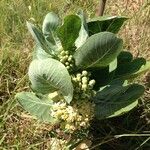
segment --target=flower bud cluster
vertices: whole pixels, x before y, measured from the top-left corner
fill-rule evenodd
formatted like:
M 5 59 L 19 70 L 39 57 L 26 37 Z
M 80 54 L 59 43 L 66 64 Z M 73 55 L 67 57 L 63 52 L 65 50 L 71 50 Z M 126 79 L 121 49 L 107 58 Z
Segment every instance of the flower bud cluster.
M 50 149 L 53 150 L 66 150 L 67 148 L 66 143 L 67 145 L 67 141 L 65 140 L 60 139 L 56 138 L 51 138 L 50 143 Z
M 78 73 L 74 76 L 72 76 L 72 80 L 74 87 L 75 91 L 74 92 L 74 98 L 77 99 L 83 99 L 90 98 L 92 95 L 93 97 L 94 91 L 92 90 L 95 84 L 95 80 L 94 79 L 90 80 L 90 73 L 88 73 L 88 72 L 84 70 L 84 71 L 81 72 L 83 73 Z
M 70 70 L 72 69 L 74 65 L 74 61 L 73 56 L 69 54 L 69 51 L 66 51 L 62 50 L 58 56 L 59 57 L 59 61 L 64 64 L 67 69 Z
M 92 105 L 94 105 L 89 101 L 75 102 L 71 105 L 67 105 L 64 101 L 61 101 L 56 103 L 52 106 L 52 110 L 51 114 L 55 119 L 60 121 L 61 129 L 62 129 L 67 132 L 72 133 L 77 130 L 84 129 L 85 129 L 89 126 L 89 122 L 93 117 L 93 109 Z

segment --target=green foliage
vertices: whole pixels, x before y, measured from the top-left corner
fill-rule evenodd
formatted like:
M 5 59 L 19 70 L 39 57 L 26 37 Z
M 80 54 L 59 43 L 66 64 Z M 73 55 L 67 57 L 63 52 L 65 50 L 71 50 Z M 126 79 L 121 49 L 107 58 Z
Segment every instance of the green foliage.
M 38 93 L 47 94 L 51 92 L 58 91 L 58 90 L 61 92 L 65 99 L 68 103 L 72 100 L 73 94 L 73 87 L 71 81 L 70 75 L 69 75 L 67 70 L 63 64 L 58 61 L 54 59 L 48 58 L 50 59 L 38 60 L 33 60 L 30 65 L 29 68 L 29 78 L 31 82 L 31 85 L 32 89 Z
M 125 86 L 115 84 L 113 85 L 108 86 L 102 90 L 97 92 L 96 96 L 93 98 L 96 106 L 95 107 L 95 115 L 98 119 L 102 119 L 109 118 L 124 114 L 132 109 L 137 106 L 138 102 L 137 98 L 138 99 L 144 92 L 144 90 L 143 86 L 136 84 L 129 85 Z
M 149 61 L 147 61 L 143 58 L 137 58 L 133 59 L 133 57 L 131 53 L 126 51 L 124 51 L 120 53 L 118 57 L 118 66 L 115 73 L 115 78 L 120 78 L 129 79 L 135 77 L 136 77 L 142 73 L 143 73 L 149 70 L 150 66 L 150 65 Z
M 108 84 L 113 80 L 120 79 L 126 80 L 138 77 L 140 75 L 143 73 L 144 73 L 150 69 L 150 65 L 149 61 L 147 61 L 143 58 L 137 58 L 133 59 L 133 57 L 131 53 L 126 51 L 122 51 L 114 61 L 109 64 L 109 66 L 102 68 L 96 68 L 96 69 L 91 71 L 91 77 L 95 79 L 97 84 L 95 85 L 95 89 L 99 89 L 99 87 L 104 86 Z
M 57 45 L 59 41 L 55 33 L 55 32 L 57 28 L 60 24 L 60 22 L 61 22 L 59 18 L 55 13 L 52 12 L 48 13 L 45 17 L 44 22 L 43 20 L 42 30 L 46 40 L 49 44 L 53 45 Z
M 42 30 L 45 36 L 46 35 L 52 34 L 53 30 L 54 32 L 60 24 L 60 19 L 59 18 L 55 13 L 51 12 L 47 14 L 44 19 L 42 27 Z
M 111 62 L 115 59 L 122 49 L 122 40 L 116 37 L 113 33 L 107 32 L 103 32 L 96 34 L 88 38 L 86 42 L 78 49 L 77 50 L 74 55 L 75 60 L 76 64 L 77 67 L 82 68 L 97 67 L 101 67 L 108 66 L 110 62 Z
M 42 100 L 37 97 L 36 96 L 34 93 L 26 92 L 21 92 L 16 95 L 16 97 L 21 105 L 31 114 L 34 116 L 36 116 L 40 121 L 47 122 L 52 122 L 55 120 L 51 117 L 50 113 L 50 110 L 52 105 L 52 101 L 48 100 L 44 98 Z
M 53 49 L 52 47 L 48 47 L 48 43 L 46 42 L 44 37 L 41 31 L 36 27 L 32 24 L 28 22 L 27 21 L 27 25 L 28 29 L 36 42 L 37 46 L 41 47 L 44 51 L 45 49 L 45 52 L 49 53 L 48 54 L 52 53 Z
M 64 23 L 58 30 L 58 36 L 60 39 L 62 43 L 62 48 L 63 46 L 64 50 L 68 50 L 70 51 L 75 45 L 75 43 L 74 45 L 75 41 L 79 35 L 79 33 L 81 26 L 81 22 L 80 18 L 76 15 L 70 15 L 66 17 L 65 16 Z
M 88 24 L 89 34 L 91 35 L 101 32 L 106 31 L 114 33 L 117 33 L 123 24 L 127 19 L 126 17 L 112 16 L 99 16 L 101 17 L 94 18 L 89 21 L 88 20 Z
M 123 41 L 115 35 L 119 30 L 127 18 L 115 16 L 111 17 L 102 17 L 91 19 L 88 23 L 83 12 L 79 11 L 77 15 L 70 15 L 65 18 L 63 24 L 59 17 L 55 13 L 51 12 L 47 14 L 43 22 L 42 31 L 32 24 L 27 23 L 28 28 L 32 35 L 36 43 L 34 54 L 34 58 L 29 67 L 29 78 L 31 83 L 31 87 L 34 93 L 43 97 L 47 97 L 48 94 L 53 94 L 53 92 L 58 92 L 61 98 L 56 101 L 61 101 L 63 107 L 67 106 L 62 101 L 63 98 L 67 102 L 68 108 L 73 110 L 73 104 L 76 103 L 82 105 L 84 100 L 91 102 L 91 98 L 95 104 L 95 116 L 99 119 L 104 119 L 119 116 L 129 111 L 137 106 L 139 97 L 143 94 L 144 90 L 143 86 L 137 84 L 125 85 L 120 84 L 131 77 L 135 77 L 140 74 L 146 71 L 150 68 L 150 63 L 143 58 L 133 58 L 132 54 L 123 50 Z M 45 115 L 44 112 L 50 114 L 51 113 L 50 109 L 55 101 L 52 97 L 49 102 L 36 97 L 33 93 L 19 93 L 16 97 L 24 108 L 32 114 L 40 118 L 45 118 L 42 120 L 49 120 L 49 115 Z M 87 75 L 86 78 L 82 76 L 81 72 Z M 36 106 L 39 108 L 39 111 L 34 110 Z M 58 111 L 57 116 L 62 113 Z M 59 109 L 59 102 L 56 104 Z M 67 126 L 68 129 L 73 126 Z M 87 86 L 88 88 L 88 92 L 86 92 Z M 82 94 L 83 98 L 79 98 Z M 49 113 L 48 112 L 48 106 L 49 108 Z
M 147 61 L 146 61 L 145 65 L 141 66 L 141 68 L 136 72 L 129 76 L 132 78 L 138 77 L 140 75 L 144 73 L 145 73 L 150 70 L 150 60 L 149 60 Z

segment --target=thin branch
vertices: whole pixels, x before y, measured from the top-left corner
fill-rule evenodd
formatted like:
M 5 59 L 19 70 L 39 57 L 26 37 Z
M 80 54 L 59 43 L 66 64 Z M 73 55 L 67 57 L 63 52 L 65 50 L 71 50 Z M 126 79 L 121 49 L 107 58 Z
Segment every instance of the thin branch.
M 105 10 L 106 2 L 108 0 L 100 0 L 99 7 L 97 13 L 98 16 L 103 16 L 104 10 Z

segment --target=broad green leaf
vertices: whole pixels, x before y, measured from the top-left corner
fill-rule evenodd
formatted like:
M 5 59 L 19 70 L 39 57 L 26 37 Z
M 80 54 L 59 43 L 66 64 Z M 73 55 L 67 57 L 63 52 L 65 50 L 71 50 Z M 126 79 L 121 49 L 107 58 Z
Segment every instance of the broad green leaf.
M 41 120 L 39 121 L 48 122 L 54 122 L 54 120 L 51 116 L 50 113 L 51 111 L 52 101 L 44 99 L 42 99 L 42 100 L 37 97 L 36 96 L 34 93 L 26 92 L 21 92 L 16 95 L 16 100 L 17 98 L 19 102 L 26 111 L 27 111 L 32 115 L 37 117 L 37 119 Z
M 142 74 L 143 73 L 148 72 L 146 71 L 150 71 L 150 60 L 146 61 L 146 64 L 141 67 L 137 72 L 135 72 L 133 76 L 136 77 L 134 76 L 138 77 L 137 76 Z
M 73 86 L 71 80 L 71 78 L 67 70 L 63 64 L 58 61 L 54 59 L 48 58 L 49 59 L 37 60 L 33 60 L 30 65 L 29 68 L 29 73 L 28 71 L 30 82 L 31 80 L 31 85 L 32 89 L 38 93 L 47 94 L 51 92 L 57 91 L 59 90 L 64 97 L 65 99 L 68 103 L 72 100 L 73 94 Z
M 56 30 L 60 24 L 61 22 L 59 18 L 55 13 L 52 12 L 48 13 L 45 17 L 45 18 L 43 22 L 42 30 L 46 40 L 52 44 L 53 45 L 58 45 L 60 44 L 60 40 L 58 38 L 56 34 Z
M 130 62 L 133 60 L 133 57 L 131 53 L 127 51 L 123 51 L 118 55 L 117 59 L 118 61 L 118 65 L 119 64 Z
M 127 76 L 129 77 L 130 75 L 133 76 L 131 75 L 139 71 L 142 66 L 146 64 L 146 60 L 143 58 L 137 58 L 131 61 L 132 62 L 128 61 L 123 63 L 118 63 L 118 66 L 115 73 L 116 78 L 123 78 L 121 77 L 125 78 Z
M 37 45 L 42 48 L 45 52 L 51 54 L 53 50 L 53 47 L 48 46 L 48 45 L 41 31 L 32 24 L 28 22 L 27 23 L 28 30 L 29 30 Z
M 144 92 L 144 87 L 140 85 L 136 84 L 125 86 L 115 84 L 113 85 L 108 86 L 101 91 L 97 92 L 96 96 L 93 98 L 95 103 L 95 115 L 98 119 L 102 119 L 114 117 L 121 115 L 129 111 L 135 107 L 136 107 L 138 103 L 138 99 Z
M 89 34 L 91 35 L 101 32 L 108 31 L 113 33 L 117 33 L 120 29 L 124 22 L 125 21 L 128 19 L 125 17 L 113 16 L 109 17 L 111 16 L 101 16 L 90 20 L 88 23 Z
M 79 33 L 79 37 L 77 38 L 75 42 L 75 46 L 78 48 L 84 44 L 88 37 L 88 29 L 87 25 L 86 18 L 82 10 L 81 9 L 78 13 L 78 15 L 81 19 L 82 25 L 81 23 L 81 28 Z
M 146 61 L 146 63 L 145 64 L 141 66 L 139 70 L 131 74 L 127 74 L 123 76 L 121 76 L 121 78 L 128 79 L 136 78 L 136 77 L 140 76 L 140 75 L 145 73 L 149 71 L 150 71 L 150 61 Z
M 65 16 L 64 23 L 59 29 L 58 27 L 58 31 L 57 33 L 59 38 L 60 38 L 62 45 L 65 51 L 66 50 L 71 50 L 75 45 L 75 40 L 78 38 L 80 29 L 81 27 L 81 19 L 76 15 L 70 15 L 66 17 Z
M 122 48 L 122 39 L 117 38 L 115 34 L 108 32 L 103 32 L 96 34 L 88 38 L 84 44 L 78 49 L 77 50 L 74 55 L 75 61 L 76 66 L 79 68 L 99 67 L 103 67 L 109 65 L 118 55 L 121 52 Z
M 146 72 L 150 70 L 150 61 L 147 61 L 143 58 L 139 58 L 133 59 L 133 57 L 131 53 L 126 51 L 122 51 L 117 58 L 118 62 L 118 66 L 116 70 L 116 73 L 115 78 L 120 78 L 127 79 L 134 78 L 140 75 L 141 74 Z

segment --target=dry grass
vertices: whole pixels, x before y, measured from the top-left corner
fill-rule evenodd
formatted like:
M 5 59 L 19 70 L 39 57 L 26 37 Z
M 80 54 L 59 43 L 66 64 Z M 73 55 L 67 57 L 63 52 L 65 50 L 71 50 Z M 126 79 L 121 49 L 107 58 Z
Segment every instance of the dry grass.
M 19 91 L 28 90 L 27 70 L 31 57 L 31 53 L 33 45 L 33 42 L 26 28 L 25 22 L 31 18 L 35 18 L 37 24 L 41 24 L 42 19 L 47 12 L 52 10 L 59 13 L 61 17 L 62 16 L 71 12 L 75 12 L 78 8 L 78 7 L 82 8 L 86 11 L 88 16 L 94 16 L 95 12 L 95 9 L 97 5 L 97 1 L 87 0 L 82 0 L 78 1 L 72 0 L 37 0 L 39 1 L 31 0 L 32 1 L 26 0 L 27 1 L 21 0 L 10 0 L 12 1 L 1 0 L 0 3 L 0 34 L 1 43 L 0 58 L 0 149 L 20 149 L 18 150 L 27 149 L 44 149 L 49 148 L 50 135 L 49 132 L 52 126 L 48 125 L 42 125 L 33 119 L 28 116 L 24 115 L 23 111 L 18 105 L 14 99 L 14 95 Z M 150 59 L 150 50 L 149 52 L 150 43 L 149 38 L 150 40 L 150 4 L 148 1 L 140 0 L 110 0 L 107 4 L 106 14 L 121 15 L 129 16 L 129 21 L 125 25 L 123 29 L 120 33 L 120 36 L 124 38 L 125 44 L 125 48 L 130 50 L 134 52 L 135 56 L 139 55 Z M 143 104 L 145 107 L 144 117 L 146 115 L 149 122 L 150 118 L 150 107 L 149 96 L 147 93 L 145 100 Z M 31 6 L 31 10 L 30 12 L 28 6 Z M 150 82 L 149 80 L 146 82 Z
M 150 44 L 149 38 L 150 40 L 150 4 L 147 3 L 142 0 L 122 0 L 121 2 L 118 0 L 114 1 L 110 1 L 107 6 L 107 12 L 111 12 L 111 14 L 116 15 L 121 14 L 119 15 L 128 16 L 129 18 L 129 19 L 121 32 L 122 33 L 120 33 L 124 40 L 126 46 L 125 48 L 135 53 L 136 56 L 140 54 L 140 56 L 148 58 L 150 58 L 150 54 L 149 50 Z

